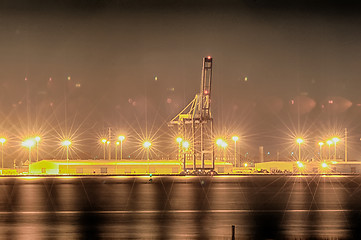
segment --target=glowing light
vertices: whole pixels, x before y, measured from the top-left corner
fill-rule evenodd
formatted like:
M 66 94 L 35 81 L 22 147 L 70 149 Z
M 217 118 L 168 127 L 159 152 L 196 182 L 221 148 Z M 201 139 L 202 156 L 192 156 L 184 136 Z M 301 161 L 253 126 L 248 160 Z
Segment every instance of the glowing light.
M 179 144 L 180 143 L 184 140 L 180 137 L 177 137 L 176 140 Z
M 298 161 L 297 164 L 299 168 L 303 168 L 304 166 L 304 164 L 303 163 Z
M 328 166 L 327 163 L 325 163 L 325 162 L 320 165 L 324 168 L 326 168 Z
M 190 145 L 188 141 L 184 141 L 182 144 L 182 147 L 186 149 L 188 149 Z
M 125 140 L 125 136 L 122 135 L 117 138 L 121 141 L 124 141 Z
M 334 142 L 331 140 L 327 140 L 327 144 L 330 145 Z
M 246 163 L 245 162 L 244 167 L 247 167 L 249 165 Z
M 4 144 L 6 141 L 6 139 L 4 138 L 0 138 L 0 143 Z
M 151 146 L 151 142 L 147 141 L 143 142 L 143 147 L 145 148 L 149 148 Z
M 325 144 L 322 142 L 317 143 L 321 146 L 323 146 Z
M 38 136 L 37 136 L 34 138 L 36 142 L 38 142 L 42 139 Z
M 238 136 L 234 136 L 233 135 L 232 140 L 236 142 L 237 140 L 238 142 L 239 138 Z
M 71 141 L 67 140 L 65 140 L 62 142 L 62 146 L 70 146 L 71 145 Z
M 335 137 L 331 140 L 335 143 L 336 143 L 340 141 L 340 139 L 336 137 Z
M 22 141 L 22 146 L 30 148 L 35 145 L 35 141 L 32 139 L 29 139 L 25 140 L 23 143 Z
M 119 145 L 120 143 L 121 142 L 116 142 L 116 145 Z
M 103 142 L 104 144 L 108 141 L 106 139 L 102 139 L 101 142 Z
M 216 144 L 219 146 L 222 146 L 223 142 L 224 142 L 222 138 L 221 140 L 220 138 L 216 140 Z
M 107 144 L 110 144 L 110 141 L 107 141 Z
M 226 148 L 228 145 L 226 142 L 222 142 L 221 147 Z
M 206 57 L 209 59 L 211 59 L 211 56 Z
M 303 139 L 299 138 L 295 141 L 298 141 L 296 142 L 300 144 L 304 142 Z

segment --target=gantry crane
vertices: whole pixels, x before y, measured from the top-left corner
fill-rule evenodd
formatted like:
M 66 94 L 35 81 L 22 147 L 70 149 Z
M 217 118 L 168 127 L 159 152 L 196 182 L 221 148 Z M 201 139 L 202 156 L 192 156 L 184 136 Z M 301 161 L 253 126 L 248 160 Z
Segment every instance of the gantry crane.
M 178 126 L 178 134 L 182 139 L 190 142 L 190 145 L 188 149 L 183 148 L 183 165 L 184 171 L 192 169 L 195 170 L 214 170 L 214 154 L 213 131 L 213 119 L 211 113 L 211 94 L 212 72 L 212 57 L 208 56 L 209 57 L 203 58 L 203 62 L 201 82 L 200 91 L 188 105 L 177 115 L 170 121 L 170 125 Z M 191 159 L 193 160 L 193 165 L 191 168 L 187 167 L 187 160 Z M 205 162 L 206 160 L 211 162 L 206 166 Z M 200 159 L 200 165 L 199 167 L 198 161 Z

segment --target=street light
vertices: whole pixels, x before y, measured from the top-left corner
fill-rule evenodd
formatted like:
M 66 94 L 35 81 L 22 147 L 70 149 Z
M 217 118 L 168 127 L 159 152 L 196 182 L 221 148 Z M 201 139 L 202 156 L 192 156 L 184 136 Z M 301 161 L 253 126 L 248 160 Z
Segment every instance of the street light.
M 178 143 L 178 161 L 180 161 L 181 157 L 181 144 L 183 140 L 181 137 L 177 137 L 176 140 Z
M 327 140 L 327 144 L 329 145 L 329 161 L 330 159 L 330 145 L 334 142 L 331 140 Z
M 120 160 L 122 160 L 122 150 L 123 146 L 122 148 L 123 144 L 124 139 L 125 141 L 125 136 L 122 135 L 117 138 L 120 140 L 121 150 L 121 156 Z
M 145 141 L 144 143 L 143 141 L 143 146 L 146 150 L 148 165 L 148 174 L 150 172 L 149 169 L 149 149 L 151 145 L 151 142 L 147 141 Z
M 61 145 L 66 147 L 66 151 L 67 165 L 67 174 L 69 174 L 69 168 L 68 170 L 69 164 L 69 146 L 71 145 L 71 141 L 67 140 L 65 140 L 61 143 L 63 144 Z
M 103 147 L 104 155 L 103 159 L 105 160 L 105 145 L 107 141 L 106 139 L 102 139 L 101 142 L 103 142 Z
M 22 141 L 22 146 L 29 148 L 29 169 L 30 171 L 31 157 L 31 147 L 35 145 L 35 143 L 33 139 L 29 139 L 25 140 L 23 143 Z
M 236 168 L 237 162 L 237 156 L 236 152 L 237 146 L 237 142 L 239 139 L 239 137 L 237 136 L 233 136 L 232 139 L 235 143 L 234 156 L 234 165 Z
M 0 138 L 0 141 L 2 145 L 2 169 L 3 167 L 3 150 L 4 144 L 6 141 L 6 139 L 4 138 Z
M 336 146 L 338 141 L 339 143 L 340 139 L 336 137 L 335 137 L 331 140 L 334 142 L 335 146 L 335 155 L 334 160 L 336 161 L 337 156 L 336 153 Z
M 298 160 L 301 161 L 301 143 L 305 142 L 302 140 L 304 139 L 299 138 L 296 140 L 299 146 L 299 156 Z
M 325 144 L 322 142 L 317 143 L 319 144 L 320 148 L 320 158 L 322 161 L 322 146 Z
M 36 147 L 37 151 L 36 155 L 37 153 L 37 162 L 38 160 L 38 149 L 39 141 L 42 139 L 38 136 L 37 136 L 34 138 L 36 142 Z

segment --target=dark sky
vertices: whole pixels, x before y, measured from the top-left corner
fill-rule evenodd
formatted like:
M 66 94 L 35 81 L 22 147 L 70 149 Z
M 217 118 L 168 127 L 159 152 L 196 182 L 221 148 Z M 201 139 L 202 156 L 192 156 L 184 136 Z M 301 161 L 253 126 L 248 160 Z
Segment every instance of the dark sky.
M 116 131 L 125 131 L 129 134 L 152 135 L 160 128 L 157 134 L 166 136 L 171 132 L 165 124 L 190 101 L 199 90 L 201 73 L 202 57 L 210 55 L 214 58 L 213 93 L 212 102 L 217 134 L 241 135 L 242 152 L 257 153 L 258 146 L 262 145 L 273 154 L 279 150 L 283 159 L 295 148 L 293 139 L 296 135 L 307 138 L 309 155 L 317 149 L 317 142 L 338 133 L 343 138 L 344 127 L 349 129 L 350 158 L 360 159 L 361 113 L 360 81 L 361 71 L 361 27 L 360 5 L 355 1 L 292 1 L 235 1 L 84 1 L 40 1 L 0 1 L 0 68 L 2 125 L 4 134 L 20 139 L 41 129 L 43 133 L 62 135 L 72 134 L 79 135 L 86 139 L 98 138 L 109 125 Z M 94 157 L 100 150 L 88 150 L 87 145 L 79 147 L 82 153 L 78 156 Z

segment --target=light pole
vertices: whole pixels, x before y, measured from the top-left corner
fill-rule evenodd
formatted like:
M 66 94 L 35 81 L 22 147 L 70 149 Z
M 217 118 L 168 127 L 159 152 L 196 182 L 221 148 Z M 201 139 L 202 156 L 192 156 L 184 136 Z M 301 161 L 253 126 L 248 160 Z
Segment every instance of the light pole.
M 38 154 L 39 156 L 38 152 L 40 152 L 38 150 L 39 146 L 38 148 L 39 142 L 39 141 L 42 139 L 38 136 L 35 137 L 36 145 L 36 149 L 37 153 L 36 151 L 37 159 L 38 162 Z
M 237 136 L 233 136 L 232 139 L 233 140 L 235 144 L 234 147 L 235 145 L 234 152 L 234 167 L 238 166 L 237 165 L 237 156 L 236 152 L 237 148 L 237 142 L 239 139 L 239 137 Z
M 117 138 L 120 140 L 121 151 L 121 155 L 120 160 L 122 160 L 122 156 L 123 142 L 125 140 L 125 136 L 122 135 Z
M 151 142 L 147 141 L 146 140 L 143 144 L 143 146 L 146 150 L 147 159 L 148 165 L 148 173 L 150 172 L 149 161 L 149 149 L 151 145 Z
M 69 146 L 71 145 L 71 141 L 67 140 L 65 140 L 61 143 L 63 144 L 61 145 L 66 147 L 66 151 L 67 165 L 67 174 L 69 174 L 69 168 L 68 170 L 69 164 Z
M 303 143 L 303 139 L 299 138 L 296 140 L 299 146 L 299 154 L 298 161 L 301 161 L 301 143 Z
M 120 143 L 117 141 L 115 147 L 115 152 L 116 166 L 116 171 L 115 171 L 117 174 L 117 155 L 118 149 L 117 148 Z
M 330 145 L 334 142 L 331 140 L 327 140 L 327 143 L 329 147 L 329 157 L 328 157 L 330 161 Z
M 223 141 L 221 146 L 223 149 L 222 153 L 223 157 L 223 161 L 227 160 L 225 159 L 227 158 L 225 152 L 226 154 L 226 150 L 225 149 L 227 148 L 228 144 L 224 141 Z
M 105 160 L 105 145 L 107 141 L 106 139 L 102 139 L 101 142 L 103 142 L 103 149 L 104 155 L 103 159 Z
M 319 144 L 320 148 L 320 158 L 322 161 L 322 146 L 325 144 L 322 142 L 317 143 Z
M 108 160 L 112 159 L 111 158 L 111 148 L 110 141 L 107 141 L 108 156 Z
M 29 161 L 29 169 L 30 171 L 31 159 L 31 149 L 33 145 L 34 147 L 35 143 L 33 139 L 29 139 L 25 140 L 23 143 L 22 141 L 22 146 L 29 148 L 29 157 L 28 155 Z
M 4 144 L 6 141 L 6 139 L 4 138 L 0 138 L 0 141 L 2 145 L 2 154 L 1 152 L 2 156 L 2 164 L 1 168 L 3 168 L 3 152 Z
M 181 137 L 177 137 L 176 140 L 178 143 L 178 161 L 182 160 L 181 159 L 181 144 L 183 140 Z
M 183 154 L 183 169 L 185 170 L 186 163 L 187 159 L 187 152 L 189 148 L 190 144 L 188 141 L 184 141 L 182 142 Z
M 224 142 L 223 139 L 219 138 L 216 140 L 216 144 L 218 145 L 219 149 L 221 148 Z M 219 157 L 220 155 L 220 160 L 222 160 L 222 153 L 220 150 Z
M 335 162 L 337 158 L 336 151 L 336 146 L 338 141 L 339 143 L 340 139 L 336 137 L 335 137 L 331 140 L 334 142 L 335 146 L 335 156 L 334 158 Z

